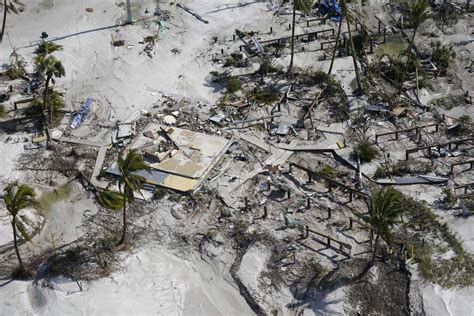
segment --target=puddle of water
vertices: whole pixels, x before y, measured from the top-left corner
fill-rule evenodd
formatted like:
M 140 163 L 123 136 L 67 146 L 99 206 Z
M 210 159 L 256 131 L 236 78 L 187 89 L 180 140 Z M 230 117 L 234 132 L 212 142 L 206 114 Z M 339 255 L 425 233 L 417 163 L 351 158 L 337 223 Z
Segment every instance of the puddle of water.
M 392 57 L 393 58 L 398 58 L 398 57 L 400 53 L 408 48 L 408 44 L 406 40 L 401 36 L 391 36 L 393 37 L 388 37 L 386 42 L 382 44 L 378 45 L 377 49 L 375 51 L 375 55 L 377 59 L 381 57 L 382 55 L 386 54 Z
M 54 203 L 64 200 L 68 197 L 71 190 L 69 186 L 63 186 L 65 187 L 60 187 L 48 192 L 43 192 L 39 198 L 38 201 L 40 203 L 42 215 L 45 215 Z

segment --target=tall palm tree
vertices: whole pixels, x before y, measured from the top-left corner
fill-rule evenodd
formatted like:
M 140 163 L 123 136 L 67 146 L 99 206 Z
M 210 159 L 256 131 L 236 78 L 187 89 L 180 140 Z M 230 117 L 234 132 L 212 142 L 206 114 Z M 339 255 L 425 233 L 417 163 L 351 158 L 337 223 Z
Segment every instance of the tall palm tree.
M 61 62 L 55 57 L 51 55 L 53 52 L 62 50 L 63 48 L 61 45 L 50 42 L 42 42 L 35 51 L 37 55 L 35 58 L 35 62 L 37 69 L 37 73 L 45 76 L 45 86 L 43 94 L 43 108 L 48 109 L 49 115 L 49 124 L 52 125 L 52 120 L 53 112 L 52 105 L 48 106 L 47 98 L 49 90 L 49 86 L 50 82 L 53 77 L 59 78 L 65 75 L 65 71 L 64 67 Z
M 312 8 L 313 0 L 294 0 L 293 3 L 292 24 L 291 46 L 291 51 L 290 64 L 288 69 L 288 73 L 291 73 L 293 69 L 294 51 L 294 42 L 296 18 L 296 10 L 301 11 L 306 14 L 308 14 Z
M 328 73 L 328 75 L 330 75 L 332 71 L 333 66 L 337 50 L 340 38 L 342 25 L 344 20 L 345 12 L 345 5 L 341 5 L 342 11 L 338 27 L 338 30 L 336 38 L 336 42 L 332 53 L 332 57 L 330 67 Z M 341 3 L 344 1 L 345 0 L 342 0 Z
M 429 10 L 429 3 L 425 0 L 417 0 L 409 5 L 409 17 L 410 23 L 413 28 L 413 33 L 407 49 L 408 59 L 406 64 L 404 73 L 401 78 L 399 85 L 398 97 L 399 99 L 403 91 L 403 84 L 406 73 L 409 71 L 409 67 L 411 60 L 415 37 L 419 27 L 423 23 L 430 17 Z
M 132 24 L 133 21 L 132 20 L 131 4 L 131 0 L 126 0 L 127 17 L 127 18 L 126 24 Z
M 19 213 L 23 209 L 37 206 L 37 202 L 35 199 L 36 194 L 32 188 L 24 184 L 18 184 L 18 182 L 12 182 L 5 189 L 4 201 L 6 207 L 12 218 L 11 222 L 13 230 L 13 236 L 15 252 L 20 265 L 20 273 L 26 272 L 18 247 L 18 241 L 17 239 L 18 231 L 26 240 L 31 241 L 30 236 L 28 235 L 24 221 L 22 217 Z
M 23 4 L 17 0 L 12 0 L 7 2 L 7 0 L 4 0 L 3 3 L 3 10 L 4 10 L 3 14 L 3 18 L 2 27 L 0 35 L 0 44 L 2 43 L 6 25 L 7 14 L 11 12 L 16 13 L 14 14 L 19 14 L 19 12 L 15 6 L 14 4 L 21 5 Z
M 370 216 L 365 220 L 370 223 L 374 230 L 375 234 L 375 240 L 372 251 L 372 257 L 371 262 L 373 263 L 375 259 L 380 237 L 388 243 L 390 243 L 392 239 L 391 227 L 397 223 L 398 223 L 400 215 L 403 213 L 403 209 L 401 205 L 401 200 L 402 198 L 401 193 L 392 187 L 388 187 L 372 192 L 370 203 Z
M 118 161 L 119 174 L 118 186 L 122 201 L 122 208 L 123 226 L 121 240 L 117 243 L 120 245 L 125 243 L 127 227 L 127 211 L 126 213 L 127 204 L 133 203 L 135 198 L 135 192 L 141 190 L 145 181 L 143 177 L 135 173 L 141 170 L 150 171 L 150 167 L 145 162 L 142 155 L 135 150 L 130 150 L 126 156 L 119 154 Z M 116 202 L 120 197 L 116 196 L 109 196 Z
M 351 54 L 353 60 L 354 68 L 356 76 L 356 80 L 359 93 L 363 93 L 360 77 L 359 69 L 357 63 L 356 57 L 356 52 L 353 41 L 350 23 L 351 23 L 351 19 L 349 14 L 348 13 L 347 5 L 345 0 L 341 0 L 341 4 L 343 12 L 346 12 L 346 21 L 348 29 L 349 39 Z

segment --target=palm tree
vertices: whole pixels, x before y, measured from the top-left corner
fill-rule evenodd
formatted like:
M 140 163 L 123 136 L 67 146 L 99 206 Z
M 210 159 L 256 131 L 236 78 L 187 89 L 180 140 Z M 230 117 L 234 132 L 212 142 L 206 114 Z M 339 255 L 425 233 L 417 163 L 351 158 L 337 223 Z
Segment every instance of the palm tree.
M 20 2 L 16 0 L 12 0 L 7 3 L 7 0 L 4 0 L 3 3 L 3 7 L 4 11 L 3 14 L 3 18 L 2 27 L 0 35 L 0 44 L 2 43 L 6 25 L 7 14 L 11 12 L 16 13 L 14 14 L 19 14 L 19 12 L 15 6 L 14 4 L 21 5 L 22 5 L 21 2 Z
M 409 17 L 411 25 L 413 28 L 413 33 L 407 49 L 408 59 L 405 68 L 404 73 L 401 78 L 399 85 L 398 97 L 399 99 L 403 91 L 403 84 L 406 73 L 409 71 L 409 67 L 411 60 L 415 37 L 418 29 L 422 23 L 426 21 L 430 16 L 429 11 L 429 4 L 424 0 L 418 0 L 412 3 L 409 8 Z
M 136 174 L 137 171 L 143 170 L 150 171 L 149 167 L 145 162 L 142 155 L 135 150 L 130 150 L 126 156 L 119 155 L 118 160 L 118 166 L 120 174 L 118 184 L 120 195 L 121 196 L 108 194 L 108 195 L 102 197 L 103 201 L 109 200 L 108 206 L 112 208 L 117 206 L 117 202 L 122 202 L 122 210 L 123 224 L 122 235 L 118 245 L 122 245 L 126 241 L 127 221 L 127 214 L 126 212 L 127 204 L 133 203 L 135 197 L 134 193 L 137 191 L 139 192 L 143 187 L 145 180 L 142 176 Z
M 37 55 L 35 58 L 35 62 L 37 69 L 37 73 L 45 76 L 45 86 L 43 94 L 43 108 L 48 110 L 49 114 L 49 123 L 51 126 L 52 122 L 53 110 L 51 104 L 48 109 L 48 98 L 49 86 L 50 82 L 53 77 L 59 78 L 65 75 L 65 70 L 61 62 L 55 57 L 51 55 L 53 52 L 62 50 L 63 48 L 61 45 L 50 42 L 42 42 L 35 51 Z
M 312 7 L 313 0 L 294 0 L 293 3 L 292 24 L 291 46 L 291 53 L 290 64 L 288 69 L 288 73 L 291 73 L 293 69 L 294 49 L 295 24 L 296 16 L 296 10 L 302 11 L 303 13 L 308 14 L 310 11 Z
M 25 273 L 25 268 L 18 248 L 17 231 L 27 240 L 30 241 L 30 237 L 27 232 L 25 224 L 22 218 L 18 213 L 23 209 L 37 206 L 37 202 L 35 199 L 35 193 L 32 188 L 24 184 L 18 184 L 18 182 L 12 182 L 4 189 L 5 193 L 4 200 L 6 207 L 12 218 L 11 222 L 13 230 L 14 246 L 15 250 L 20 266 L 20 273 Z
M 126 0 L 127 15 L 127 19 L 126 24 L 132 24 L 133 20 L 132 22 L 131 4 L 131 0 Z
M 372 192 L 370 207 L 370 216 L 366 220 L 373 227 L 375 234 L 375 241 L 373 246 L 371 263 L 374 263 L 378 246 L 380 236 L 388 243 L 390 243 L 392 239 L 391 227 L 397 223 L 400 216 L 403 212 L 401 205 L 401 201 L 402 197 L 401 193 L 392 187 L 387 187 L 374 192 Z
M 345 5 L 342 5 L 341 8 L 342 8 L 342 12 L 339 23 L 338 28 L 335 45 L 333 50 L 331 62 L 328 74 L 329 75 L 331 74 L 335 58 L 339 42 L 340 38 L 341 30 L 344 19 L 345 11 Z M 341 4 L 343 0 L 342 0 L 341 2 Z
M 361 93 L 363 92 L 361 83 L 359 71 L 355 55 L 356 55 L 356 53 L 353 41 L 351 29 L 350 24 L 351 21 L 350 16 L 348 13 L 347 5 L 345 0 L 341 0 L 341 4 L 343 12 L 346 12 L 346 21 L 348 29 L 349 39 L 350 44 L 351 48 L 351 53 L 353 61 L 357 84 L 358 88 L 358 92 Z

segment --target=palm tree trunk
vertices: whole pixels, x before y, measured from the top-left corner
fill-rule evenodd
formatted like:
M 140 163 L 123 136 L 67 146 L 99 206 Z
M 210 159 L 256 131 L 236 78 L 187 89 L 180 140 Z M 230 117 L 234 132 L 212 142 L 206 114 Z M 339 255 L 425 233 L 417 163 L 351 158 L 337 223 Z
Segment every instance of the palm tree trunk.
M 346 21 L 348 29 L 349 39 L 351 47 L 351 53 L 354 65 L 354 67 L 356 75 L 356 79 L 359 92 L 360 93 L 362 93 L 363 92 L 361 83 L 359 71 L 357 63 L 355 56 L 355 49 L 352 37 L 351 29 L 350 24 L 350 20 L 348 16 L 346 19 Z
M 328 73 L 328 75 L 330 75 L 332 71 L 333 66 L 337 50 L 341 32 L 341 30 L 344 18 L 344 11 L 341 17 L 341 18 L 341 19 L 339 23 L 338 29 L 335 46 L 333 51 L 332 56 L 330 67 Z
M 295 27 L 296 9 L 296 1 L 298 0 L 294 0 L 293 3 L 293 7 L 292 26 L 291 47 L 291 53 L 290 64 L 288 69 L 288 73 L 292 73 L 294 54 L 294 45 Z
M 131 0 L 127 0 L 126 2 L 127 14 L 127 20 L 126 24 L 132 24 L 132 20 L 131 5 Z
M 122 214 L 123 219 L 123 223 L 121 239 L 119 240 L 118 245 L 122 245 L 125 243 L 126 237 L 127 225 L 126 208 L 126 203 L 124 199 L 123 211 Z
M 47 107 L 47 95 L 49 87 L 50 79 L 51 81 L 51 77 L 49 74 L 46 79 L 45 88 L 43 94 L 43 111 L 48 108 L 49 124 L 50 126 L 52 123 L 52 110 L 51 106 L 49 107 Z
M 375 239 L 372 253 L 371 264 L 373 264 L 375 262 L 377 250 L 378 250 L 378 246 L 380 234 L 377 231 L 376 236 L 376 238 Z
M 408 55 L 407 62 L 404 68 L 405 68 L 403 72 L 402 72 L 400 84 L 398 94 L 398 100 L 399 100 L 403 91 L 403 86 L 405 75 L 408 73 L 409 69 L 409 65 L 411 61 L 411 52 L 413 48 L 414 44 L 414 41 L 417 30 L 417 28 L 414 28 L 412 37 L 407 50 Z
M 2 28 L 0 36 L 0 44 L 2 43 L 5 30 L 7 14 L 7 0 L 4 0 L 3 6 L 4 8 L 4 13 L 3 17 Z
M 14 246 L 15 252 L 19 262 L 20 266 L 21 272 L 24 272 L 25 270 L 24 265 L 18 248 L 17 235 L 16 224 L 16 220 L 14 217 L 12 221 L 13 232 L 14 242 Z

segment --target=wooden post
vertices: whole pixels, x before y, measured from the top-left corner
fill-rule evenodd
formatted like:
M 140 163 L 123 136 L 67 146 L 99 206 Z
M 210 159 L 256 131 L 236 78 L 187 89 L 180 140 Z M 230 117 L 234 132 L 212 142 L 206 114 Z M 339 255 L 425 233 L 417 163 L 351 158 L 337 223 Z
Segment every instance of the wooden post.
M 274 33 L 273 32 L 273 28 L 271 26 L 270 28 L 270 34 Z
M 330 237 L 327 237 L 327 246 L 330 247 L 331 245 L 331 241 Z
M 289 163 L 289 173 L 291 174 L 293 170 L 293 166 L 292 163 Z
M 248 199 L 246 196 L 244 199 L 244 209 L 247 210 L 248 208 Z
M 349 218 L 349 230 L 352 230 L 353 228 L 353 219 L 351 218 Z
M 264 219 L 266 219 L 268 215 L 268 210 L 266 205 L 264 205 L 264 213 L 262 217 Z
M 351 190 L 349 193 L 349 202 L 350 204 L 353 200 L 353 193 Z
M 381 22 L 382 21 L 378 20 L 378 34 L 382 33 L 381 32 Z
M 310 209 L 311 207 L 311 200 L 308 196 L 306 203 L 306 209 Z
M 224 54 L 224 49 L 221 49 L 221 54 Z
M 309 171 L 307 171 L 308 179 L 307 183 L 310 184 L 312 183 L 312 173 Z
M 287 192 L 287 198 L 290 199 L 291 197 L 291 192 L 289 189 Z
M 374 53 L 373 52 L 374 44 L 372 39 L 370 42 L 370 54 Z
M 331 219 L 332 217 L 332 212 L 330 207 L 327 208 L 328 215 L 328 219 Z
M 235 41 L 235 34 L 233 34 L 233 41 Z

